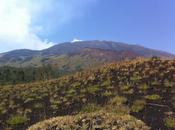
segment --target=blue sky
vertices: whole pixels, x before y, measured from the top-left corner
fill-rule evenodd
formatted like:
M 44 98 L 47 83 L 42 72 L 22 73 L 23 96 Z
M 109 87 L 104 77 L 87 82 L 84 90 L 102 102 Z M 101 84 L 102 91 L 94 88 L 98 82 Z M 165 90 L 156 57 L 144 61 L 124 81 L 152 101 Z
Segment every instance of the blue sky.
M 41 49 L 49 47 L 57 43 L 69 41 L 73 39 L 90 40 L 108 40 L 126 42 L 126 43 L 142 45 L 151 48 L 167 51 L 175 54 L 175 0 L 23 0 L 25 1 L 17 0 L 0 0 L 0 43 L 1 45 L 0 52 L 10 51 L 9 50 L 25 48 L 32 49 Z

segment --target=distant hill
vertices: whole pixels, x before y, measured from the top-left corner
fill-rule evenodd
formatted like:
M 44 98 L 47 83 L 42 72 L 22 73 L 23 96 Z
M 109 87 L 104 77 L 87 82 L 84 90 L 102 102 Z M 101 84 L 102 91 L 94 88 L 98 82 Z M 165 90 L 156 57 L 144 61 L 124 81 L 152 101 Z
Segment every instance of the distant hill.
M 70 67 L 68 64 L 64 64 L 68 58 L 72 60 L 71 64 L 78 59 L 79 60 L 83 62 L 80 64 L 84 64 L 83 60 L 89 62 L 87 63 L 92 63 L 93 66 L 94 61 L 90 61 L 86 59 L 90 55 L 92 56 L 93 60 L 96 59 L 99 63 L 97 64 L 101 64 L 104 61 L 109 61 L 134 58 L 139 56 L 144 57 L 149 57 L 156 56 L 166 58 L 174 58 L 175 56 L 172 54 L 165 52 L 146 48 L 141 46 L 135 45 L 131 45 L 123 43 L 108 41 L 101 41 L 95 40 L 97 41 L 85 41 L 70 43 L 72 42 L 61 43 L 47 49 L 39 51 L 29 50 L 24 49 L 22 50 L 16 50 L 0 54 L 0 66 L 7 65 L 18 67 L 22 67 L 31 66 L 36 67 L 41 66 L 44 64 L 54 63 L 60 67 L 61 64 Z M 98 53 L 103 53 L 103 55 L 97 54 Z M 83 68 L 84 68 L 84 66 L 78 65 L 79 66 Z M 91 55 L 95 53 L 95 56 Z

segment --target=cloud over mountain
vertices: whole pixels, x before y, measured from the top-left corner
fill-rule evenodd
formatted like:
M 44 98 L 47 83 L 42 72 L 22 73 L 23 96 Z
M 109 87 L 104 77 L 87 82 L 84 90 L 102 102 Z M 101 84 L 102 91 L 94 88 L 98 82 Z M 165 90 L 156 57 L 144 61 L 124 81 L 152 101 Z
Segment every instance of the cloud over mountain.
M 19 0 L 0 0 L 0 43 L 1 47 L 0 52 L 7 51 L 15 49 L 20 49 L 24 48 L 29 49 L 35 49 L 39 50 L 42 49 L 47 48 L 53 45 L 55 43 L 50 42 L 47 37 L 43 37 L 39 35 L 41 35 L 48 32 L 53 30 L 55 28 L 59 28 L 61 25 L 71 21 L 74 18 L 83 16 L 83 12 L 87 6 L 97 1 L 98 0 L 88 0 L 84 1 L 78 0 L 71 0 L 67 1 L 63 0 L 41 0 L 27 0 L 23 1 Z

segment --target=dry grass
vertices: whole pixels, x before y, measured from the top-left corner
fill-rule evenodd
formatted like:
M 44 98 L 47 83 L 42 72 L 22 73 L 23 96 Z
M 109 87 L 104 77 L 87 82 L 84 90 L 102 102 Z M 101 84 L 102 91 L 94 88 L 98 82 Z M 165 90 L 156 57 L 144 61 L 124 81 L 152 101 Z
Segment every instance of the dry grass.
M 149 130 L 149 127 L 148 127 L 141 121 L 129 115 L 117 115 L 113 113 L 107 113 L 103 111 L 100 112 L 84 114 L 80 114 L 75 116 L 70 116 L 58 117 L 43 121 L 36 124 L 27 129 L 28 130 L 86 130 L 84 129 L 93 130 L 99 129 L 102 130 L 106 130 L 110 129 L 117 130 L 121 129 L 124 130 Z

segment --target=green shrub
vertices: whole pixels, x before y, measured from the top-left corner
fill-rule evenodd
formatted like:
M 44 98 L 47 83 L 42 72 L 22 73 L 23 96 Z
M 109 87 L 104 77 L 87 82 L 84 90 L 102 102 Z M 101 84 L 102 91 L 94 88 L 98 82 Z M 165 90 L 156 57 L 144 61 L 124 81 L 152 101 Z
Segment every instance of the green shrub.
M 76 90 L 72 89 L 71 89 L 67 91 L 67 94 L 74 95 L 72 94 L 76 94 Z
M 100 89 L 98 85 L 95 85 L 87 88 L 87 92 L 91 94 L 96 94 Z
M 100 85 L 103 86 L 110 86 L 110 82 L 111 81 L 107 80 L 105 81 Z
M 156 94 L 151 94 L 153 95 L 149 95 L 145 96 L 146 99 L 151 100 L 158 100 L 162 98 L 160 96 Z
M 81 84 L 80 82 L 76 82 L 72 84 L 73 87 L 78 88 L 82 85 Z
M 142 84 L 140 87 L 141 90 L 147 90 L 149 88 L 147 84 Z
M 115 97 L 109 101 L 109 104 L 113 106 L 118 106 L 123 104 L 126 103 L 127 99 L 125 97 L 117 96 Z
M 8 121 L 7 119 L 7 124 L 11 125 L 12 126 L 21 125 L 26 123 L 28 119 L 27 118 L 26 116 L 18 115 L 11 117 Z
M 144 108 L 146 104 L 147 103 L 143 100 L 138 100 L 134 101 L 134 102 L 131 108 L 132 113 L 133 112 L 138 112 L 144 109 Z
M 130 113 L 130 110 L 128 106 L 124 105 L 120 105 L 116 106 L 106 105 L 104 108 L 106 111 L 117 114 L 118 115 L 125 115 Z
M 96 104 L 89 104 L 85 106 L 84 106 L 81 111 L 83 113 L 89 113 L 99 111 L 101 109 L 100 106 L 99 106 Z
M 155 86 L 160 85 L 160 81 L 159 83 L 156 79 L 155 81 L 151 82 L 151 85 Z
M 134 90 L 132 89 L 130 89 L 125 91 L 124 90 L 123 94 L 133 94 L 134 92 Z
M 170 128 L 175 128 L 175 118 L 173 117 L 169 117 L 165 119 L 165 126 L 166 126 Z
M 3 114 L 5 114 L 7 111 L 8 110 L 4 107 L 0 106 L 0 115 Z
M 127 90 L 131 87 L 127 85 L 125 85 L 121 87 L 120 90 L 123 91 Z
M 174 83 L 173 85 L 173 82 L 168 81 L 170 80 L 165 80 L 164 82 L 164 86 L 168 88 L 169 87 L 173 87 Z
M 44 105 L 41 103 L 36 103 L 32 106 L 36 109 L 40 109 L 44 108 Z
M 104 95 L 102 96 L 109 97 L 113 96 L 113 93 L 110 91 L 106 91 L 102 94 Z

